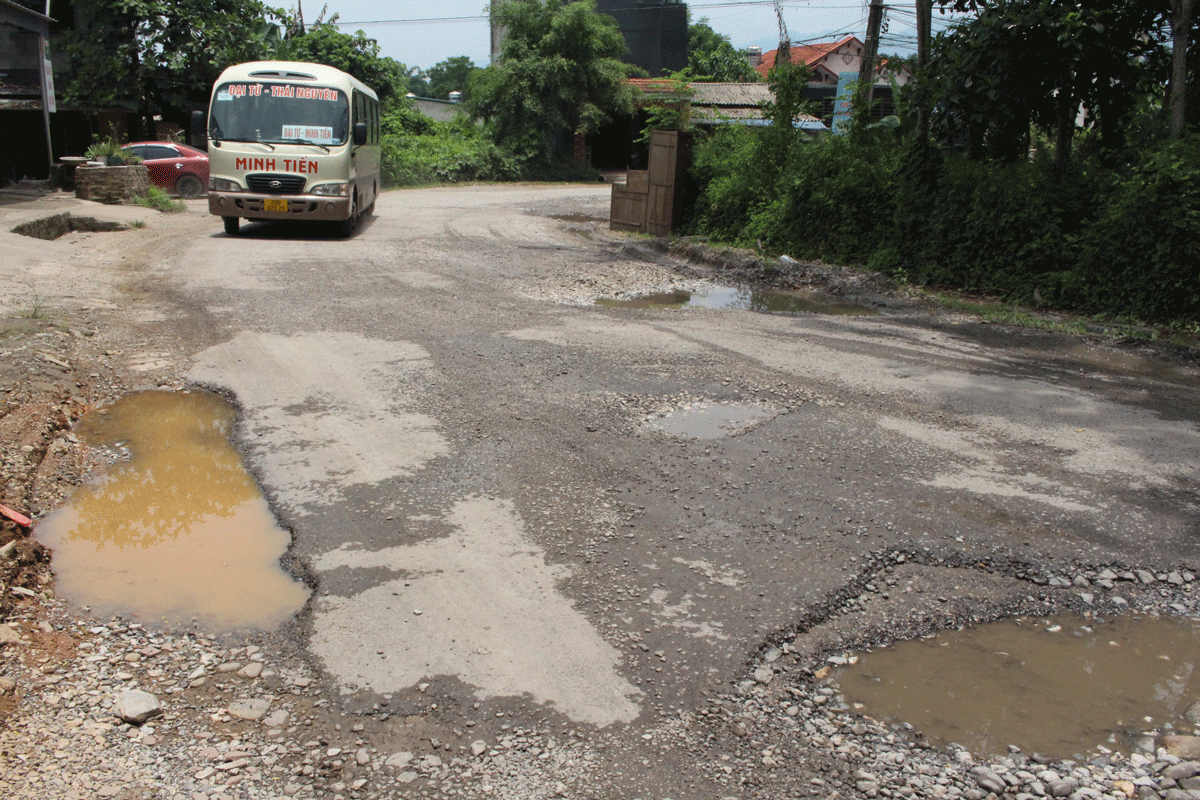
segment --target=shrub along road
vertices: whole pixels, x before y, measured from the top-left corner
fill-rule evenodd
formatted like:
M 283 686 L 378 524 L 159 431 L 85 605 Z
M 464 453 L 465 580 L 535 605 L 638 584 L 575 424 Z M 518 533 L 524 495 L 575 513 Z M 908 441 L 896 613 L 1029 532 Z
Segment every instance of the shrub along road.
M 214 635 L 226 648 L 204 662 L 265 657 L 273 682 L 239 684 L 198 701 L 187 681 L 163 705 L 195 708 L 191 724 L 249 761 L 205 770 L 194 750 L 156 741 L 164 795 L 396 796 L 400 792 L 514 797 L 693 798 L 895 793 L 924 795 L 986 793 L 997 769 L 1021 770 L 1018 758 L 972 774 L 970 759 L 922 749 L 844 708 L 817 675 L 829 654 L 975 620 L 1064 609 L 1110 613 L 1128 605 L 1196 616 L 1197 368 L 1110 342 L 1000 328 L 925 308 L 890 288 L 840 269 L 782 265 L 774 280 L 810 281 L 881 311 L 877 316 L 759 313 L 737 308 L 626 308 L 595 305 L 596 298 L 711 289 L 721 270 L 678 262 L 642 239 L 607 232 L 607 187 L 505 186 L 390 192 L 350 240 L 314 228 L 250 225 L 231 238 L 193 207 L 166 241 L 150 227 L 120 236 L 161 237 L 114 276 L 110 307 L 90 307 L 97 334 L 80 338 L 79 364 L 115 362 L 112 388 L 199 385 L 230 393 L 241 413 L 235 440 L 294 542 L 284 564 L 316 589 L 296 623 L 267 635 Z M 303 722 L 277 734 L 294 748 L 263 753 L 261 727 L 210 706 L 283 695 L 279 676 L 303 675 Z M 1061 778 L 1112 792 L 1124 762 Z M 31 700 L 9 718 L 18 732 L 48 724 L 54 711 Z M 57 608 L 59 629 L 80 632 L 81 610 Z M 38 611 L 28 607 L 16 628 L 33 634 Z M 62 319 L 84 313 L 60 297 Z M 6 740 L 10 753 L 29 740 L 25 733 Z

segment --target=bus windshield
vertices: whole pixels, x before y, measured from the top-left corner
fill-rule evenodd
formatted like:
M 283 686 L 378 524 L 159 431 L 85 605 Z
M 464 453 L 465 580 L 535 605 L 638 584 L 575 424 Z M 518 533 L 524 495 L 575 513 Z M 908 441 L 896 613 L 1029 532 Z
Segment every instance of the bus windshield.
M 309 144 L 324 146 L 345 144 L 349 133 L 349 105 L 345 92 L 334 88 L 288 83 L 258 82 L 231 82 L 220 85 L 214 95 L 209 124 L 209 136 L 213 140 Z

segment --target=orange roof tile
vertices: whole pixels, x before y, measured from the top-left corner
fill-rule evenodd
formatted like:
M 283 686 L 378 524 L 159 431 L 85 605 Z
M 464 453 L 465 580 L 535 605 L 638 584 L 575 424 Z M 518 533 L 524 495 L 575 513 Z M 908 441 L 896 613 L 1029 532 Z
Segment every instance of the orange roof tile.
M 795 45 L 790 48 L 790 62 L 796 66 L 802 63 L 812 67 L 824 57 L 851 42 L 858 42 L 861 48 L 862 44 L 855 35 L 849 35 L 835 42 L 831 42 Z M 768 76 L 770 69 L 774 67 L 778 53 L 777 49 L 766 52 L 762 56 L 762 61 L 755 69 L 765 80 Z

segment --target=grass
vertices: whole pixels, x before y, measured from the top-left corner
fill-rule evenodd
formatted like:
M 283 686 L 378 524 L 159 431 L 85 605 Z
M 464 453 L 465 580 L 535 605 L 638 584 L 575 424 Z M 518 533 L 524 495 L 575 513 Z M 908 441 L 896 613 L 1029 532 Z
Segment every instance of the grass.
M 150 186 L 145 197 L 137 198 L 134 202 L 141 206 L 166 213 L 178 213 L 186 210 L 186 204 L 181 201 L 172 200 L 164 191 L 154 186 Z
M 1014 303 L 981 299 L 966 299 L 943 293 L 937 293 L 932 296 L 940 304 L 945 307 L 979 316 L 987 321 L 999 324 L 1013 325 L 1041 330 L 1080 333 L 1087 332 L 1087 320 L 1073 316 L 1063 318 L 1059 315 L 1052 317 L 1036 314 Z
M 127 227 L 134 229 L 138 229 L 145 228 L 146 224 L 144 220 L 134 220 L 128 223 Z

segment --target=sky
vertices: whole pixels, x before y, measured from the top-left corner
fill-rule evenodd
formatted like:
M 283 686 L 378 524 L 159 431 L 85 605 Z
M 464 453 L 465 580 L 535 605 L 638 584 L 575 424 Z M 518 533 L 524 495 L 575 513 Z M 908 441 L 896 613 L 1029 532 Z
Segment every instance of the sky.
M 292 0 L 287 5 L 292 9 L 300 1 L 306 22 L 315 20 L 323 6 L 327 6 L 326 19 L 337 12 L 341 31 L 351 33 L 360 30 L 378 41 L 382 53 L 410 67 L 425 69 L 454 56 L 468 56 L 477 66 L 487 66 L 491 55 L 485 0 Z M 765 51 L 777 47 L 780 33 L 772 0 L 698 0 L 687 3 L 694 23 L 705 17 L 716 31 L 727 36 L 738 50 L 757 45 Z M 867 0 L 805 0 L 781 3 L 788 34 L 793 43 L 837 40 L 848 34 L 864 36 L 867 16 Z M 885 34 L 881 37 L 880 52 L 906 54 L 915 51 L 915 33 L 911 3 L 889 9 Z M 943 21 L 934 13 L 934 31 L 939 30 Z

